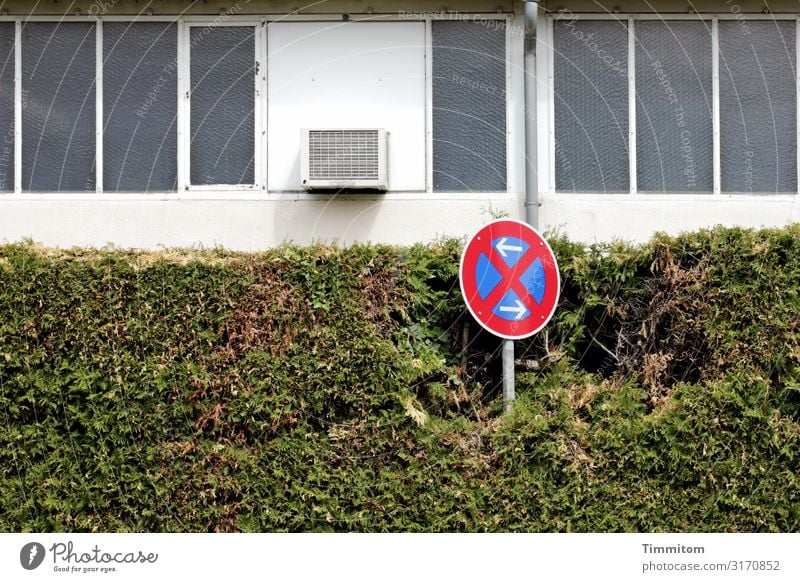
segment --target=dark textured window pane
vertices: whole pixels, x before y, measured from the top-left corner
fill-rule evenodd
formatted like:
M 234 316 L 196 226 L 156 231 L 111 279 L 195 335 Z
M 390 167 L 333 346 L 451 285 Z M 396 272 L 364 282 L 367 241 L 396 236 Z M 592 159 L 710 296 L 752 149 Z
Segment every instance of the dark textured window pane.
M 507 189 L 506 150 L 506 84 L 505 27 L 503 21 L 491 21 L 492 25 L 466 21 L 433 21 L 433 183 L 435 191 L 502 191 Z
M 88 23 L 27 22 L 22 29 L 22 80 L 23 100 L 22 123 L 22 183 L 24 191 L 95 191 L 95 26 Z
M 636 26 L 637 160 L 638 190 L 644 192 L 713 192 L 713 108 L 711 23 L 672 21 L 638 21 Z
M 103 99 L 104 107 L 103 171 L 104 191 L 176 191 L 177 174 L 177 25 L 173 23 L 153 22 L 148 23 L 106 22 L 103 29 L 104 61 Z
M 554 78 L 556 162 L 556 190 L 561 191 L 592 192 L 629 192 L 628 114 L 628 33 L 626 25 L 615 20 L 595 21 L 574 18 L 565 18 L 554 21 Z
M 255 47 L 254 27 L 221 26 L 217 27 L 191 27 L 191 182 L 196 185 L 215 184 L 252 184 L 254 180 L 254 165 Z
M 719 21 L 720 114 L 722 189 L 726 192 L 793 192 L 797 191 L 796 94 L 795 21 L 734 21 Z
M 15 71 L 15 24 L 11 22 L 0 22 L 0 192 L 10 192 L 14 190 L 14 111 L 15 89 L 14 79 Z

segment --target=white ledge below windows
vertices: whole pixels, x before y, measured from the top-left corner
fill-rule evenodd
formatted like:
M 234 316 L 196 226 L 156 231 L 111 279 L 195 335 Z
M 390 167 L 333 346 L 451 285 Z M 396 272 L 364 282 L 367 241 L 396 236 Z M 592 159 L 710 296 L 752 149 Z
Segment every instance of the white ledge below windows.
M 260 250 L 289 241 L 304 244 L 318 241 L 343 243 L 368 242 L 408 245 L 448 236 L 462 237 L 471 234 L 498 214 L 520 219 L 524 218 L 524 195 L 520 193 L 390 193 L 382 195 L 321 195 L 302 193 L 243 194 L 226 192 L 209 199 L 212 193 L 158 194 L 0 194 L 0 242 L 10 242 L 28 238 L 46 245 L 59 247 L 112 245 L 148 249 L 197 246 L 210 247 L 220 246 L 236 250 Z M 715 226 L 776 227 L 800 221 L 800 199 L 797 195 L 575 194 L 541 194 L 540 230 L 559 231 L 575 241 L 590 242 L 620 239 L 642 243 L 659 231 L 673 234 Z
M 442 237 L 460 237 L 472 233 L 498 213 L 518 217 L 523 214 L 523 196 L 519 194 L 400 194 L 338 197 L 306 194 L 268 194 L 259 199 L 245 199 L 238 193 L 203 200 L 193 193 L 190 199 L 167 199 L 162 195 L 117 195 L 65 194 L 0 195 L 0 243 L 30 239 L 48 246 L 63 247 L 81 246 L 100 247 L 110 244 L 123 248 L 216 247 L 247 251 L 261 250 L 289 242 L 308 244 L 316 241 L 346 244 L 365 242 L 405 245 L 433 241 Z
M 756 228 L 785 226 L 800 221 L 800 196 L 792 194 L 564 194 L 540 194 L 540 225 L 543 229 L 558 230 L 573 240 L 587 243 L 617 239 L 636 242 L 646 242 L 656 231 L 672 234 L 712 227 L 716 225 Z

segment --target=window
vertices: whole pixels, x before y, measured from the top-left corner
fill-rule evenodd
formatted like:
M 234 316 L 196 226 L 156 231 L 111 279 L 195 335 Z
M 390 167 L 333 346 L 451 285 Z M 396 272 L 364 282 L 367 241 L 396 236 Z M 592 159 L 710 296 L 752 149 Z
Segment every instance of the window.
M 0 22 L 0 192 L 14 192 L 15 166 L 15 131 L 14 122 L 15 110 L 14 106 L 15 98 L 15 24 L 11 22 Z
M 620 192 L 629 190 L 628 151 L 628 33 L 626 25 L 615 20 L 593 21 L 573 20 L 555 22 L 554 63 L 555 134 L 556 150 L 556 188 L 560 191 L 583 191 L 596 189 L 602 192 Z
M 69 192 L 96 191 L 95 165 L 95 116 L 96 108 L 95 85 L 95 25 L 90 23 L 26 22 L 22 29 L 22 189 L 26 192 Z
M 795 193 L 798 187 L 796 37 L 796 19 L 695 18 L 688 20 L 622 16 L 600 20 L 563 13 L 553 18 L 553 128 L 552 159 L 556 192 L 727 193 Z
M 194 186 L 221 189 L 246 187 L 257 188 L 262 165 L 255 131 L 266 113 L 265 101 L 257 101 L 256 89 L 266 78 L 255 58 L 262 45 L 257 24 L 181 22 L 177 19 L 109 20 L 102 22 L 69 18 L 58 22 L 27 19 L 0 23 L 0 192 L 48 192 L 167 193 Z M 179 58 L 179 26 L 187 27 L 183 38 L 184 59 Z M 15 162 L 22 168 L 21 176 L 15 176 Z M 15 127 L 15 116 L 22 118 L 21 128 Z M 181 135 L 180 123 L 187 124 Z M 22 93 L 18 111 L 15 104 Z M 22 85 L 15 86 L 18 74 Z
M 174 23 L 154 22 L 106 22 L 103 29 L 103 106 L 104 122 L 103 145 L 103 190 L 109 192 L 136 192 L 175 191 L 177 187 L 177 27 Z
M 504 21 L 457 21 L 443 20 L 432 22 L 433 44 L 432 74 L 433 96 L 433 186 L 435 191 L 503 191 L 507 189 L 506 114 L 506 45 Z
M 636 82 L 637 172 L 638 192 L 713 192 L 713 134 L 712 39 L 710 23 L 677 21 L 638 21 L 635 26 L 636 48 Z
M 255 183 L 255 79 L 256 73 L 255 50 L 255 28 L 251 26 L 191 26 L 190 31 L 191 125 L 190 169 L 191 185 L 246 185 Z
M 388 161 L 390 191 L 412 193 L 455 192 L 505 192 L 509 190 L 508 93 L 513 66 L 508 62 L 509 15 L 442 17 L 423 15 L 382 19 L 310 20 L 298 17 L 246 16 L 230 10 L 215 18 L 188 16 L 96 17 L 72 15 L 61 18 L 22 16 L 0 22 L 0 193 L 169 194 L 263 191 L 299 193 L 302 128 L 385 129 L 389 136 Z
M 797 190 L 796 52 L 795 45 L 795 21 L 747 21 L 745 30 L 739 21 L 720 21 L 719 26 L 720 99 L 722 189 L 725 192 L 792 192 Z

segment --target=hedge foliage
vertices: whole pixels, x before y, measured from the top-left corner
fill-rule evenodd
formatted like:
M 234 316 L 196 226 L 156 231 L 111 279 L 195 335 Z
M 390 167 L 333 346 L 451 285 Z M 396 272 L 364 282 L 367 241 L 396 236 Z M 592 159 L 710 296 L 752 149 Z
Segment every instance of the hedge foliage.
M 660 235 L 644 246 L 617 244 L 582 246 L 552 237 L 564 279 L 560 310 L 543 335 L 517 345 L 519 399 L 510 415 L 503 417 L 498 399 L 500 341 L 479 331 L 463 308 L 456 278 L 460 241 L 448 240 L 425 246 L 282 247 L 262 254 L 184 251 L 153 253 L 83 250 L 53 251 L 29 243 L 0 246 L 0 531 L 798 531 L 800 510 L 800 226 L 777 230 L 714 229 L 672 238 Z

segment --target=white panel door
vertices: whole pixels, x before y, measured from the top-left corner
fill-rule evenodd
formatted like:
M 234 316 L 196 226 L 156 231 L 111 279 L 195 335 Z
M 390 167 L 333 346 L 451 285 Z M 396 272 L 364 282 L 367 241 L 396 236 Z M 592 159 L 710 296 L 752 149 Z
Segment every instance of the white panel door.
M 268 26 L 268 169 L 270 191 L 301 191 L 300 176 L 301 128 L 386 128 L 389 133 L 389 187 L 395 191 L 425 191 L 425 118 L 425 30 L 422 22 L 274 22 Z

